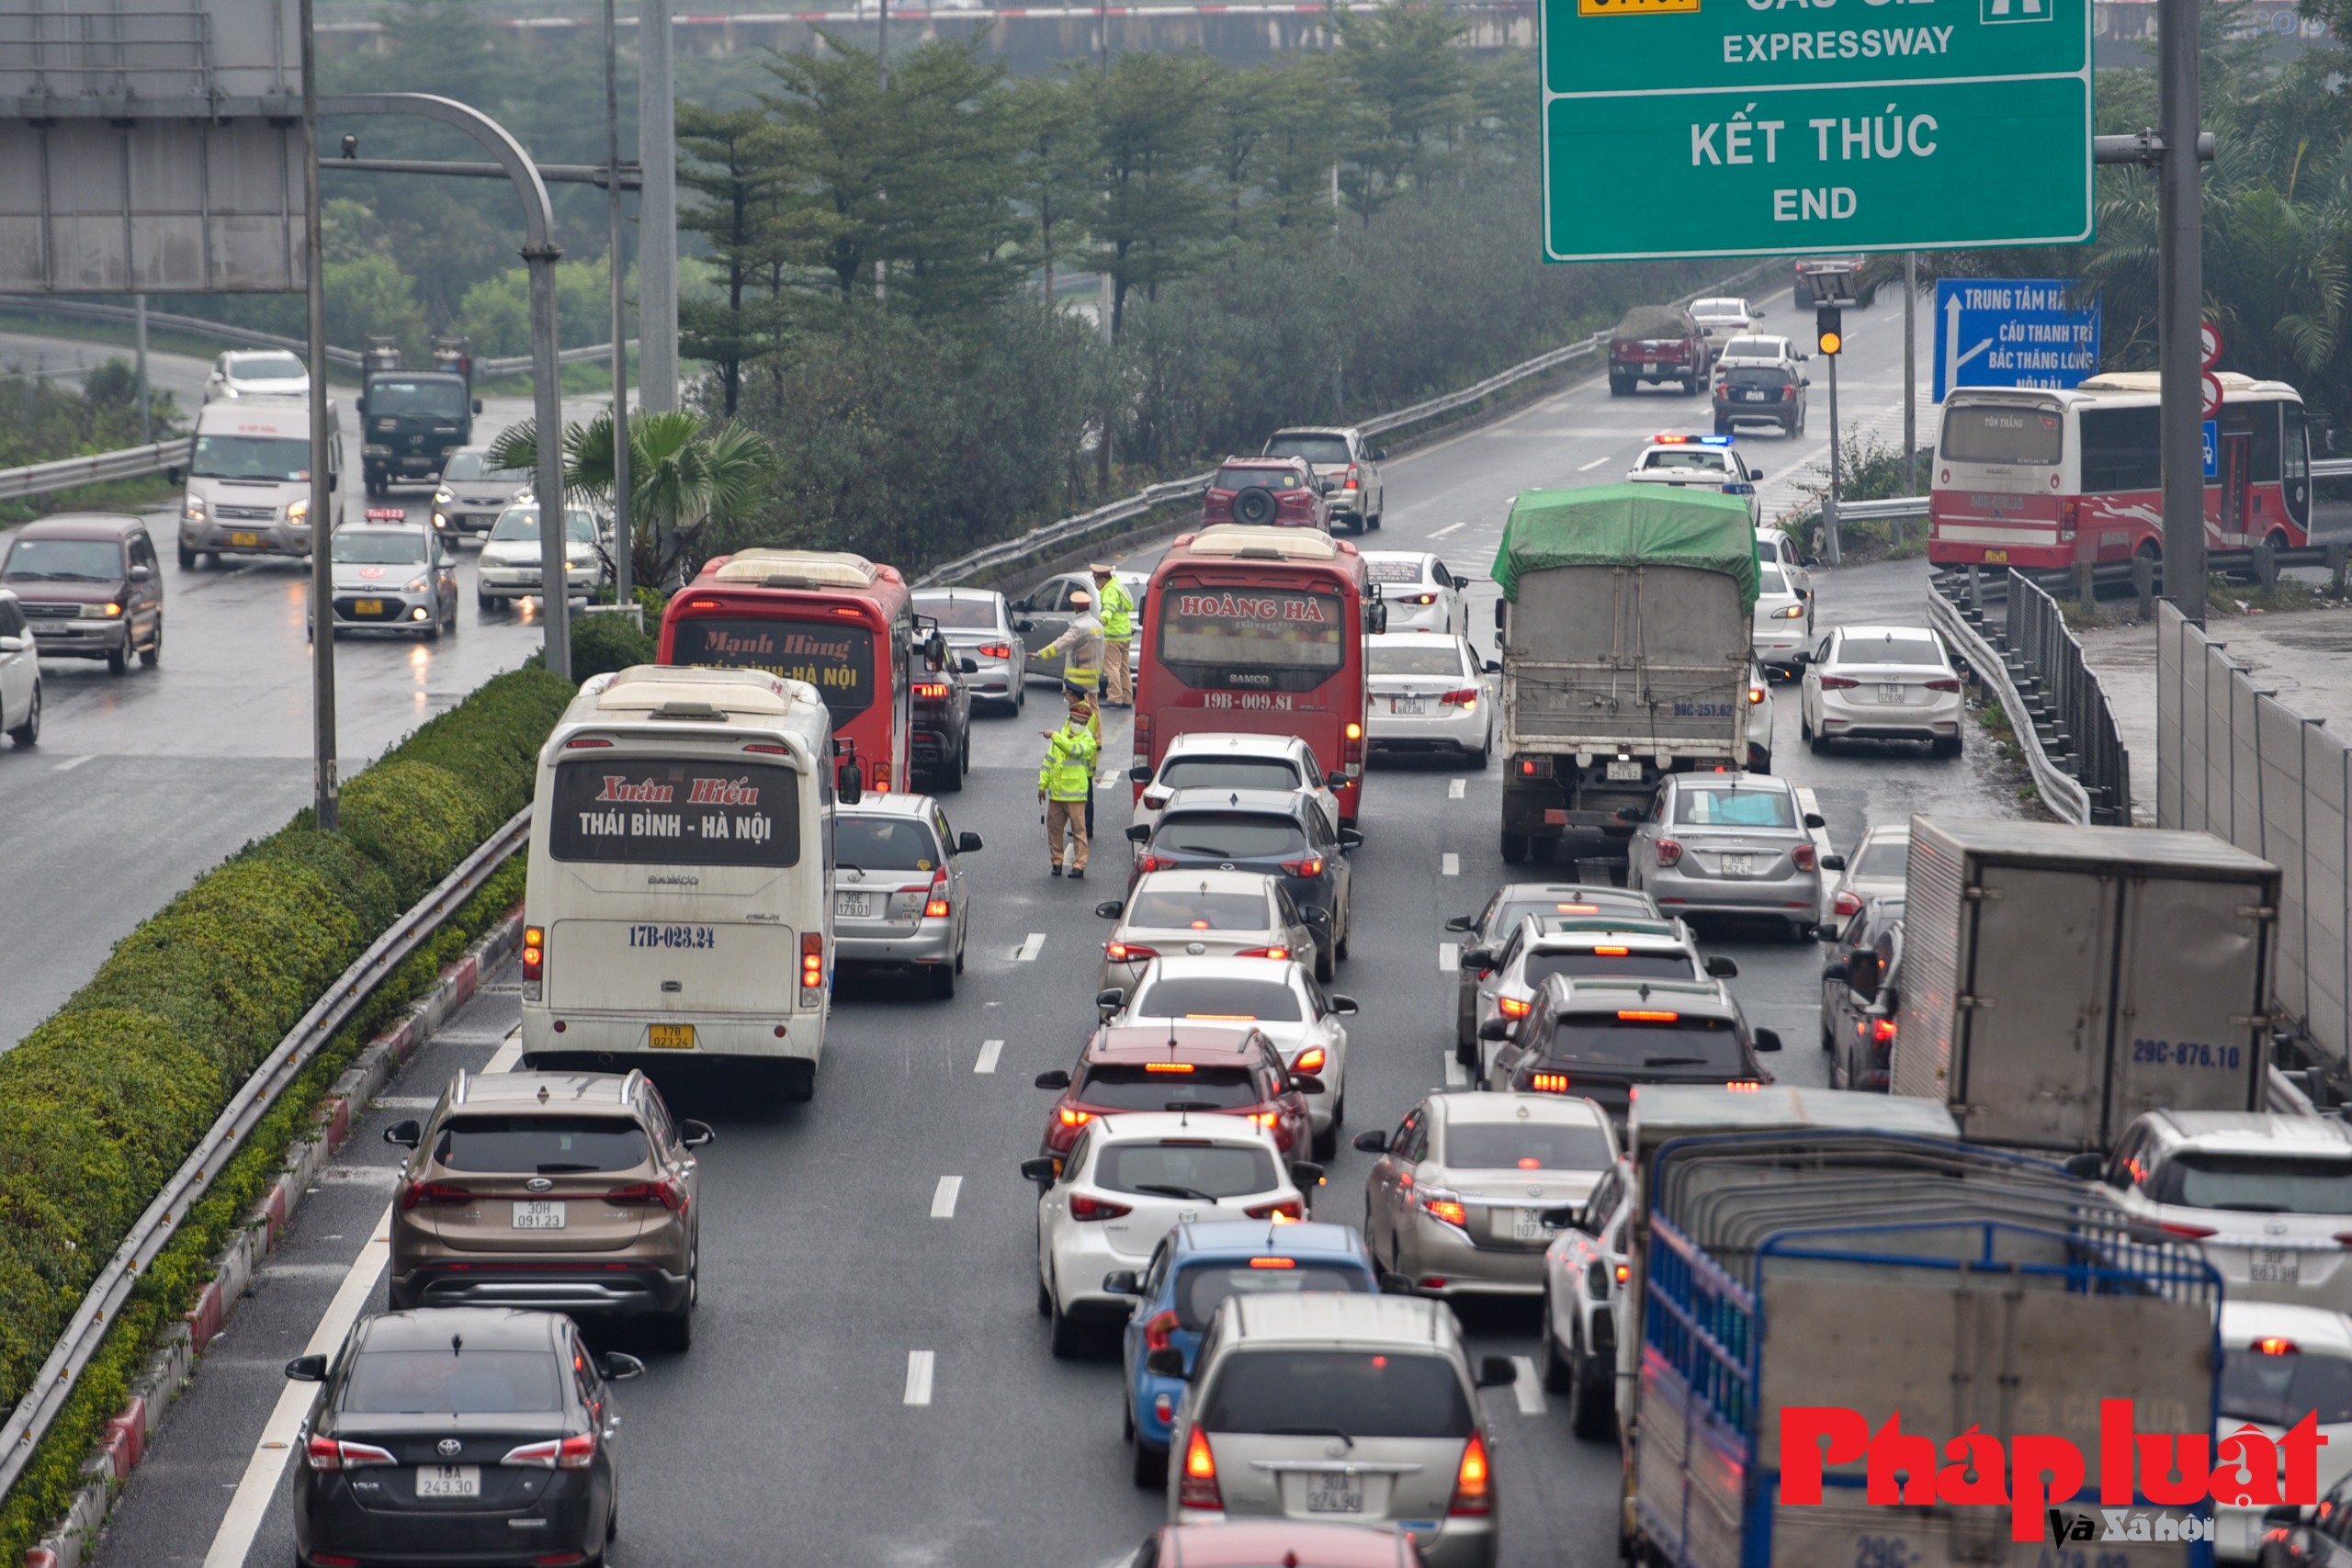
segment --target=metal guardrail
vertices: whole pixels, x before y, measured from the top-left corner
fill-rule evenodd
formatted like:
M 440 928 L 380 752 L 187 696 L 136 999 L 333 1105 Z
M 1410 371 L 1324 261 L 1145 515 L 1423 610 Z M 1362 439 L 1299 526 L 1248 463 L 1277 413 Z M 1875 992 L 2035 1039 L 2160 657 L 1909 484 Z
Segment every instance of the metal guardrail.
M 2087 826 L 2095 821 L 2130 823 L 2128 761 L 2119 743 L 2114 751 L 2114 783 L 2119 784 L 2120 818 L 2112 814 L 2104 786 L 2096 801 L 2100 814 L 2094 816 L 2094 795 L 2064 762 L 2054 722 L 2046 737 L 2039 710 L 2020 689 L 2017 674 L 2031 672 L 2013 669 L 2007 648 L 1996 645 L 1982 630 L 1982 603 L 1966 603 L 1965 573 L 1931 576 L 1927 603 L 1932 626 L 1962 650 L 1975 676 L 1994 691 L 2008 715 L 2017 741 L 2043 801 L 2064 819 Z M 2040 592 L 2019 573 L 2009 587 L 2021 597 L 2026 592 Z M 2092 686 L 2102 715 L 2106 704 Z M 2110 735 L 2113 728 L 2110 715 L 2104 719 Z
M 138 1220 L 87 1291 L 26 1393 L 0 1426 L 0 1495 L 14 1486 L 132 1290 L 139 1273 L 150 1266 L 176 1232 L 179 1224 L 300 1073 L 377 987 L 478 890 L 501 863 L 528 841 L 530 807 L 513 817 L 422 900 L 379 937 L 308 1011 L 232 1099 L 229 1105 Z
M 12 500 L 113 479 L 139 477 L 187 463 L 194 439 L 181 438 L 148 446 L 59 460 L 0 471 L 0 500 Z
M 1928 515 L 1928 499 L 1925 495 L 1859 502 L 1839 501 L 1836 513 L 1841 524 L 1852 521 L 1885 521 L 1925 522 Z
M 2352 458 L 2324 458 L 2312 460 L 2310 464 L 2311 477 L 2314 479 L 2335 479 L 2352 478 Z
M 1163 503 L 1204 492 L 1216 468 L 1182 479 L 1160 483 L 1092 511 L 1060 519 L 927 569 L 913 580 L 917 588 L 950 583 L 989 568 L 1015 561 L 1042 549 L 1076 542 L 1102 528 L 1141 514 Z M 1471 386 L 1387 413 L 1357 422 L 1353 427 L 1366 434 L 1388 433 L 1474 403 L 1521 380 L 1598 351 L 1609 342 L 1608 333 L 1598 333 L 1519 364 Z M 1677 304 L 1719 293 L 1783 263 L 1776 256 L 1677 299 Z
M 2011 573 L 2003 641 L 2010 654 L 2009 668 L 2038 734 L 2055 762 L 2083 786 L 2093 824 L 2128 826 L 2132 822 L 2129 760 L 2098 678 L 2086 668 L 2079 643 L 2066 625 L 2055 599 L 2022 574 Z

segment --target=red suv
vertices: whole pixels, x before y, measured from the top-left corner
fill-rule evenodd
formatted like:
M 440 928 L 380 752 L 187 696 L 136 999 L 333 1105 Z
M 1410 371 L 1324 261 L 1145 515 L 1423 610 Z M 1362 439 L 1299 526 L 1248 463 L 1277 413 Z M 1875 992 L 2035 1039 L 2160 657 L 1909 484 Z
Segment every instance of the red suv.
M 1313 527 L 1329 533 L 1330 521 L 1325 481 L 1317 479 L 1310 465 L 1299 458 L 1230 458 L 1214 477 L 1204 502 L 1203 524 L 1237 523 L 1245 525 Z
M 1245 1116 L 1271 1132 L 1283 1154 L 1308 1147 L 1312 1133 L 1304 1089 L 1315 1086 L 1288 1072 L 1269 1037 L 1255 1029 L 1238 1038 L 1233 1029 L 1156 1025 L 1099 1028 L 1082 1053 L 1075 1073 L 1057 1069 L 1037 1076 L 1035 1087 L 1063 1090 L 1046 1121 L 1040 1153 L 1058 1158 L 1067 1154 L 1087 1122 L 1107 1113 L 1198 1110 L 1205 1113 Z
M 1709 382 L 1716 351 L 1705 329 L 1681 306 L 1634 307 L 1611 332 L 1609 380 L 1611 396 L 1629 396 L 1638 384 L 1679 381 L 1684 395 L 1694 396 Z

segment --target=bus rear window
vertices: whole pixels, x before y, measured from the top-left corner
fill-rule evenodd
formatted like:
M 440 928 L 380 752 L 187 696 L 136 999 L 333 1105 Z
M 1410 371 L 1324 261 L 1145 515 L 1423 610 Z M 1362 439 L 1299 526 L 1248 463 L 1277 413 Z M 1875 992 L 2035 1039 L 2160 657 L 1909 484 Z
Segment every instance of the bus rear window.
M 797 864 L 800 856 L 797 773 L 783 767 L 708 760 L 591 759 L 560 762 L 556 771 L 549 829 L 549 852 L 557 861 L 630 864 L 721 865 L 779 868 Z
M 823 624 L 755 615 L 685 615 L 674 622 L 672 651 L 665 661 L 675 665 L 754 669 L 811 683 L 820 694 L 837 728 L 867 709 L 876 698 L 874 634 L 867 626 L 838 622 Z
M 1977 403 L 1962 403 L 1947 407 L 1940 452 L 1947 460 L 2053 467 L 2062 460 L 2064 446 L 2063 418 L 2056 411 Z
M 1340 595 L 1284 587 L 1210 588 L 1171 583 L 1161 590 L 1159 656 L 1190 684 L 1216 683 L 1216 671 L 1298 671 L 1315 684 L 1344 666 L 1348 643 L 1358 629 L 1349 625 Z M 1250 682 L 1282 689 L 1287 684 L 1279 678 Z

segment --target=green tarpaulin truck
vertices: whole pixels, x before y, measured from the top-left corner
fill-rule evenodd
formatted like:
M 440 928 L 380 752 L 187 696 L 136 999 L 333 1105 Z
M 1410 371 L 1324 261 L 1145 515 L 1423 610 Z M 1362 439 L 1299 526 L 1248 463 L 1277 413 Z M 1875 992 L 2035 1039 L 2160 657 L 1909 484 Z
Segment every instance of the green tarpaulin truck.
M 1744 498 L 1618 484 L 1521 493 L 1516 500 L 1496 558 L 1505 773 L 1500 842 L 1507 863 L 1555 853 L 1562 858 L 1622 859 L 1630 825 L 1617 812 L 1647 807 L 1660 776 L 1678 770 L 1747 767 L 1751 619 L 1759 584 L 1753 532 Z

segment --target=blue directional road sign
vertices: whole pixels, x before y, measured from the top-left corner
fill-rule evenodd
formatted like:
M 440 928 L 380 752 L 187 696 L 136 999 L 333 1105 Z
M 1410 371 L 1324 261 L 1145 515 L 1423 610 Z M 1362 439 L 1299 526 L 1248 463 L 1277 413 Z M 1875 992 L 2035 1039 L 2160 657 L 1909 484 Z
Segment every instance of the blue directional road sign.
M 1937 283 L 1932 397 L 1939 403 L 1954 387 L 2072 388 L 2097 372 L 2099 364 L 2100 312 L 2096 302 L 2087 310 L 2069 309 L 2066 300 L 2074 280 L 2031 279 L 1945 279 Z
M 2217 420 L 2207 420 L 2202 423 L 2202 465 L 2204 477 L 2210 480 L 2218 476 L 2218 448 Z

